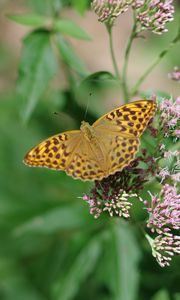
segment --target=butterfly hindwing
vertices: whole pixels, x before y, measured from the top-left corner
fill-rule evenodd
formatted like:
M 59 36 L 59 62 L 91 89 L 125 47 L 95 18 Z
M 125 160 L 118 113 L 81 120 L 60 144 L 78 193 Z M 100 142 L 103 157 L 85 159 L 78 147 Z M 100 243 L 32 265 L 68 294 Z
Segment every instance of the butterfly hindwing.
M 105 161 L 101 159 L 103 153 L 99 154 L 96 150 L 97 150 L 93 143 L 89 143 L 84 139 L 82 139 L 81 142 L 78 147 L 74 150 L 71 161 L 65 170 L 67 174 L 75 178 L 76 179 L 80 179 L 85 181 L 88 180 L 101 180 L 104 176 L 105 178 L 105 171 L 103 163 L 101 162 Z
M 107 131 L 105 132 L 98 130 L 97 132 L 97 136 L 101 142 L 102 143 L 98 146 L 101 147 L 103 161 L 102 162 L 102 167 L 104 171 L 104 177 L 106 177 L 116 172 L 116 171 L 120 171 L 132 161 L 133 161 L 138 150 L 139 146 L 139 139 L 137 138 L 129 138 L 123 137 L 118 134 L 114 132 Z

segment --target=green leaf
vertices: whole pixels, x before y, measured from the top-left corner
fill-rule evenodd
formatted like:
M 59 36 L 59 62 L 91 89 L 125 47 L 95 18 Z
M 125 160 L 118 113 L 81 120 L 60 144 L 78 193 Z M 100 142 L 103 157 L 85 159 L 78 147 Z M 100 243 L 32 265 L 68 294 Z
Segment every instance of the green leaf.
M 91 218 L 91 217 L 88 212 L 88 211 L 89 210 L 85 211 L 83 205 L 73 205 L 69 206 L 66 206 L 58 208 L 52 208 L 54 209 L 48 211 L 33 218 L 17 227 L 14 231 L 14 235 L 18 236 L 26 233 L 43 234 L 48 234 L 56 232 L 60 230 L 69 230 L 82 227 L 89 223 Z
M 72 48 L 64 39 L 61 35 L 57 35 L 57 45 L 60 51 L 61 57 L 64 61 L 67 64 L 78 73 L 83 76 L 87 76 L 88 72 L 84 64 L 83 63 L 75 53 Z
M 180 293 L 176 293 L 174 296 L 175 300 L 180 300 Z
M 58 279 L 54 286 L 53 293 L 53 299 L 56 300 L 67 300 L 74 299 L 74 297 L 78 291 L 79 288 L 82 283 L 94 269 L 99 258 L 101 253 L 101 238 L 96 236 L 96 237 L 91 240 L 88 242 L 77 256 L 74 261 L 70 268 L 64 273 L 62 277 Z
M 83 15 L 85 11 L 89 6 L 89 0 L 77 0 L 79 1 L 75 0 L 72 0 L 72 3 L 73 5 L 81 15 Z
M 11 20 L 16 22 L 16 23 L 28 26 L 47 26 L 48 23 L 48 19 L 45 17 L 41 15 L 35 14 L 24 14 L 22 15 L 8 15 L 7 17 Z
M 170 298 L 166 290 L 161 290 L 157 292 L 151 299 L 152 300 L 170 300 Z
M 31 300 L 44 300 L 46 299 L 30 280 L 20 264 L 19 265 L 17 260 L 16 262 L 13 256 L 13 258 L 4 257 L 0 257 L 0 283 L 1 281 L 0 290 L 0 298 L 6 300 L 24 300 L 22 299 Z
M 94 84 L 92 85 L 96 84 L 99 85 L 104 83 L 105 82 L 107 83 L 108 81 L 112 82 L 116 82 L 115 78 L 112 73 L 111 73 L 107 71 L 99 71 L 94 73 L 93 73 L 89 75 L 85 78 L 82 80 L 81 85 L 88 84 Z
M 17 84 L 17 90 L 19 94 L 22 98 L 25 103 L 25 106 L 23 110 L 23 120 L 26 121 L 28 120 L 38 101 L 43 94 L 47 87 L 49 81 L 55 75 L 56 71 L 56 64 L 50 41 L 50 36 L 49 32 L 39 30 L 31 33 L 25 38 L 24 43 L 22 56 L 20 64 L 18 81 Z
M 110 232 L 112 239 L 111 244 L 112 242 L 111 254 L 110 252 L 109 256 L 112 262 L 111 279 L 111 285 L 115 296 L 114 299 L 118 300 L 120 299 L 133 300 L 137 299 L 137 295 L 139 279 L 138 264 L 139 259 L 140 255 L 139 253 L 139 249 L 132 230 L 127 224 L 120 221 L 112 227 Z
M 80 27 L 74 22 L 70 20 L 61 20 L 63 19 L 56 21 L 53 26 L 53 29 L 58 32 L 74 37 L 78 39 L 89 40 L 91 40 L 90 36 Z

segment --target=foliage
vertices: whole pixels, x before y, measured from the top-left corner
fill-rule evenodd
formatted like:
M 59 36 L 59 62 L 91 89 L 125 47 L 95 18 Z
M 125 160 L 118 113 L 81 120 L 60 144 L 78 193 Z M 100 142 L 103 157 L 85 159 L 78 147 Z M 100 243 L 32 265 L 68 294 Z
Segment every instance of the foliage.
M 118 70 L 115 56 L 113 51 L 112 28 L 107 28 L 114 71 L 114 75 L 103 69 L 92 74 L 71 45 L 69 38 L 82 39 L 87 46 L 91 42 L 90 35 L 74 21 L 61 16 L 62 10 L 71 8 L 84 16 L 90 5 L 89 1 L 31 0 L 23 2 L 28 13 L 30 7 L 32 13 L 17 14 L 12 11 L 8 16 L 9 22 L 13 21 L 28 28 L 29 32 L 23 40 L 16 91 L 10 85 L 1 92 L 0 127 L 1 144 L 0 151 L 0 233 L 1 237 L 0 258 L 0 299 L 5 300 L 56 300 L 85 299 L 152 300 L 177 300 L 180 296 L 178 289 L 179 279 L 178 257 L 174 257 L 170 268 L 163 269 L 158 266 L 152 255 L 148 244 L 137 225 L 145 222 L 147 215 L 142 202 L 134 200 L 130 223 L 120 218 L 110 218 L 106 213 L 96 220 L 90 215 L 86 204 L 81 198 L 93 188 L 93 184 L 74 180 L 61 172 L 54 172 L 49 170 L 28 168 L 22 164 L 22 159 L 27 150 L 35 143 L 55 133 L 74 128 L 78 128 L 87 106 L 87 100 L 93 90 L 94 106 L 88 109 L 86 118 L 90 123 L 94 121 L 101 110 L 102 101 L 99 100 L 108 89 L 120 88 L 126 101 L 133 95 L 149 97 L 149 92 L 141 90 L 141 84 L 159 61 L 167 55 L 172 62 L 171 69 L 175 66 L 175 56 L 168 51 L 173 47 L 177 48 L 179 36 L 176 32 L 176 25 L 172 25 L 169 37 L 170 44 L 162 44 L 150 37 L 151 43 L 159 43 L 158 50 L 160 54 L 140 77 L 132 88 L 129 84 L 127 70 L 128 59 L 135 36 L 131 34 L 126 51 L 126 57 L 122 74 Z M 0 49 L 0 64 L 7 79 L 12 70 L 13 53 L 13 49 Z M 141 197 L 146 200 L 150 189 L 154 195 L 160 192 L 160 180 L 148 181 L 141 192 Z M 147 148 L 151 155 L 155 143 L 149 138 L 151 134 L 146 132 L 141 141 L 142 149 Z M 174 136 L 169 135 L 165 146 L 175 152 L 178 148 L 178 143 L 173 141 Z M 59 71 L 66 77 L 67 86 L 63 88 L 58 80 L 58 86 L 53 82 L 59 78 Z M 162 101 L 162 96 L 169 99 L 172 92 L 165 96 L 163 91 L 154 91 L 158 101 Z M 161 168 L 164 168 L 164 157 L 160 157 Z M 51 114 L 60 110 L 60 117 Z

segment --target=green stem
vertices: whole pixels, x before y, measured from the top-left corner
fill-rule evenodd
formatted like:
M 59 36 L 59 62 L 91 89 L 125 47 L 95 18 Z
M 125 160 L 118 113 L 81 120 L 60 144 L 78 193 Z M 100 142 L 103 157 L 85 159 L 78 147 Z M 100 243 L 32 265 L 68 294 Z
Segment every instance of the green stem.
M 176 37 L 175 37 L 166 49 L 161 52 L 158 56 L 147 69 L 144 73 L 139 79 L 132 89 L 130 96 L 135 96 L 138 92 L 141 85 L 146 78 L 156 66 L 161 60 L 173 47 L 180 39 L 180 28 Z
M 127 81 L 127 72 L 128 64 L 129 60 L 130 52 L 134 38 L 136 37 L 136 28 L 137 24 L 136 23 L 136 19 L 134 15 L 134 24 L 131 32 L 125 52 L 125 56 L 124 61 L 122 72 L 122 85 L 124 100 L 125 103 L 128 103 L 129 97 L 129 93 Z
M 113 44 L 112 33 L 112 26 L 108 26 L 108 24 L 106 27 L 108 32 L 109 38 L 109 44 L 111 56 L 114 69 L 115 74 L 118 80 L 119 79 L 120 81 L 120 76 L 119 72 L 118 67 L 115 56 Z

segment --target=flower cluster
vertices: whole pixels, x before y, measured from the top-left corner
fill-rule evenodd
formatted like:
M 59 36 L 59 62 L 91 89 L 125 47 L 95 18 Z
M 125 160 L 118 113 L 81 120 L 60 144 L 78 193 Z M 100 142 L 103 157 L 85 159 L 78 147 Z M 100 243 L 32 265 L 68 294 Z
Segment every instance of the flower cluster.
M 146 149 L 143 149 L 141 154 L 128 166 L 121 171 L 109 176 L 101 181 L 96 181 L 94 186 L 91 190 L 89 195 L 84 195 L 83 198 L 89 205 L 90 209 L 90 213 L 96 218 L 100 216 L 102 212 L 107 211 L 110 216 L 116 215 L 117 216 L 127 218 L 129 217 L 129 211 L 132 205 L 129 199 L 136 196 L 142 190 L 144 185 L 148 180 L 149 176 L 156 173 L 155 168 L 156 168 L 156 164 L 153 157 L 147 155 Z M 146 166 L 145 168 L 140 167 L 140 163 Z
M 157 234 L 153 240 L 148 234 L 146 236 L 150 244 L 152 249 L 152 253 L 161 267 L 168 266 L 171 260 L 173 255 L 180 254 L 180 236 L 174 235 L 174 231 L 175 231 L 180 229 L 180 195 L 177 190 L 176 186 L 165 184 L 162 189 L 159 195 L 153 195 L 149 192 L 151 198 L 150 202 L 145 199 L 144 203 L 149 214 L 149 218 L 147 222 L 147 227 L 150 228 L 151 232 Z
M 133 0 L 93 0 L 91 5 L 93 9 L 98 16 L 99 17 L 98 21 L 103 22 L 113 25 L 114 21 L 119 15 L 127 10 L 132 1 Z
M 175 184 L 179 182 L 180 182 L 180 151 L 176 150 L 174 151 L 168 150 L 170 151 L 161 151 L 161 153 L 163 157 L 163 161 L 162 162 L 165 167 L 160 167 L 159 169 L 159 173 L 157 174 L 160 178 L 161 179 L 161 183 L 164 183 L 166 179 L 166 181 L 171 182 Z M 164 149 L 165 145 L 162 144 L 160 147 L 162 150 L 162 146 Z
M 92 7 L 95 12 L 98 16 L 100 22 L 104 22 L 109 24 L 112 26 L 116 18 L 122 13 L 126 11 L 129 8 L 130 4 L 136 12 L 136 18 L 138 25 L 138 32 L 145 30 L 149 30 L 157 34 L 161 34 L 167 31 L 165 27 L 167 23 L 173 20 L 174 11 L 173 0 L 134 0 L 136 1 L 128 0 L 92 0 Z
M 84 195 L 82 199 L 89 203 L 90 209 L 90 214 L 94 215 L 95 218 L 98 218 L 103 211 L 107 211 L 111 217 L 115 215 L 116 216 L 127 218 L 130 216 L 129 211 L 133 203 L 129 202 L 129 198 L 137 196 L 136 194 L 131 193 L 127 194 L 124 190 L 119 190 L 119 193 L 113 196 L 113 198 L 111 194 L 110 196 L 106 195 L 103 200 L 100 196 L 98 200 L 97 201 L 97 196 L 92 199 L 88 195 Z
M 169 235 L 159 235 L 154 239 L 153 239 L 148 235 L 146 235 L 146 237 L 150 244 L 152 249 L 152 255 L 154 256 L 161 267 L 169 266 L 172 258 L 172 256 L 180 254 L 180 237 L 172 234 L 167 234 Z
M 137 1 L 133 1 L 133 5 L 132 5 L 136 12 L 136 16 L 138 23 L 138 27 L 139 25 L 138 31 L 140 32 L 144 30 L 149 30 L 157 34 L 161 34 L 168 31 L 165 27 L 167 23 L 173 20 L 174 11 L 173 0 L 147 0 L 149 1 L 143 0 L 135 0 Z
M 177 140 L 180 136 L 180 98 L 179 96 L 176 100 L 176 101 L 171 100 L 173 99 L 165 99 L 161 102 L 160 107 L 160 119 L 161 129 L 165 137 L 169 137 L 170 136 L 175 137 L 175 140 Z
M 177 66 L 173 68 L 175 69 L 170 73 L 168 75 L 169 78 L 175 81 L 176 81 L 180 82 L 180 70 Z
M 148 213 L 149 213 L 149 217 L 147 225 L 151 230 L 153 233 L 156 232 L 159 234 L 167 233 L 168 232 L 172 229 L 176 230 L 180 229 L 180 196 L 177 192 L 177 188 L 168 184 L 165 184 L 162 188 L 161 192 L 159 196 L 155 195 L 155 196 L 150 193 L 151 199 L 150 204 L 150 206 L 148 201 L 144 201 L 145 206 L 146 205 Z

